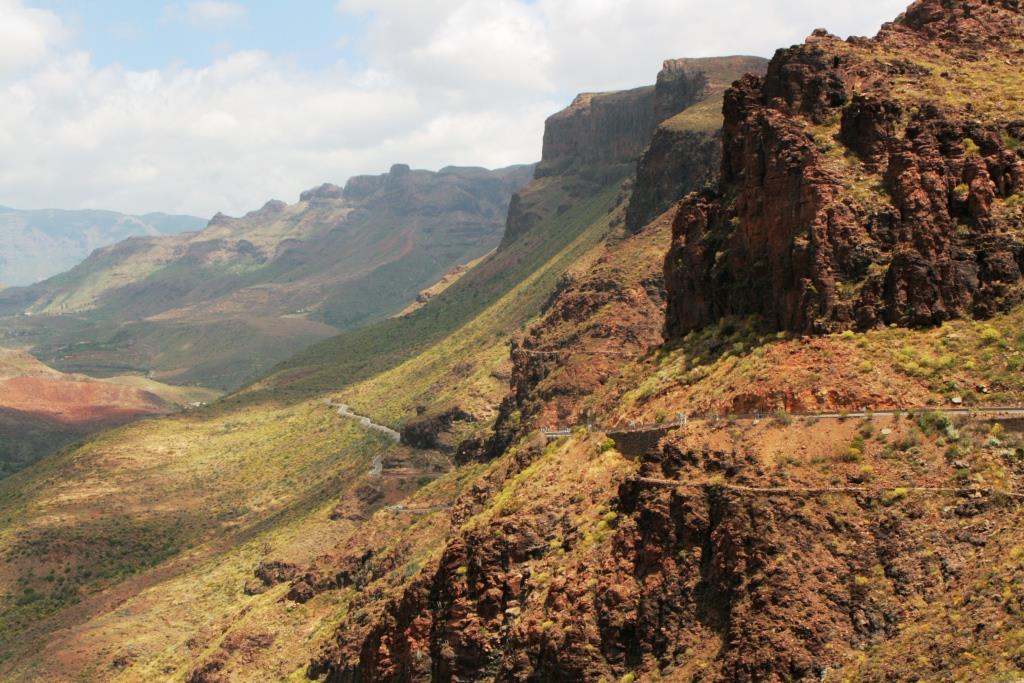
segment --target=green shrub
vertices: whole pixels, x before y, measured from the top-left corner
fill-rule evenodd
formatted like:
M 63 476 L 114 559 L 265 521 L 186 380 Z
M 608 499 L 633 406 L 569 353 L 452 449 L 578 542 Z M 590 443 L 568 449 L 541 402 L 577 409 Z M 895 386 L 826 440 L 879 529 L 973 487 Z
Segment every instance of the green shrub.
M 856 463 L 861 461 L 863 457 L 863 452 L 857 448 L 849 447 L 843 447 L 839 449 L 837 456 L 839 460 L 846 463 Z
M 948 416 L 938 411 L 932 411 L 921 415 L 917 423 L 924 434 L 930 435 L 936 433 L 945 433 L 948 428 L 952 427 L 952 422 Z
M 772 416 L 775 422 L 786 427 L 792 423 L 792 417 L 785 409 L 778 409 L 773 411 Z
M 883 496 L 883 503 L 887 505 L 891 505 L 905 498 L 909 494 L 909 490 L 904 487 L 899 487 L 887 492 Z

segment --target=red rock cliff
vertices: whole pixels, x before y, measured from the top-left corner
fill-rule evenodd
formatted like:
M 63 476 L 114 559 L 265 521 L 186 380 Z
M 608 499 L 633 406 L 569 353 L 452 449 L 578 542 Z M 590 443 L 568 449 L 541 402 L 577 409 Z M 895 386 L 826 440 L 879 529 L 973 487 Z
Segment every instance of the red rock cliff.
M 956 317 L 987 316 L 1020 300 L 1024 247 L 1022 217 L 1024 108 L 1017 98 L 1024 61 L 1024 19 L 1018 0 L 953 2 L 921 0 L 873 39 L 840 40 L 819 30 L 803 45 L 776 53 L 764 78 L 747 77 L 726 93 L 722 177 L 718 190 L 690 198 L 679 210 L 665 267 L 669 299 L 667 335 L 678 336 L 730 314 L 759 314 L 778 329 L 823 332 L 891 324 L 922 327 Z

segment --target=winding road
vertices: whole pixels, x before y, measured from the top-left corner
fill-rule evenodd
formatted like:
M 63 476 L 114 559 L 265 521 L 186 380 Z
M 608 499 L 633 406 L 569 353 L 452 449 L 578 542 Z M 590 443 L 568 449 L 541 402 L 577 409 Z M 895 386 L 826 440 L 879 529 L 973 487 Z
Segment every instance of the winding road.
M 335 403 L 328 398 L 324 403 L 333 408 L 337 408 L 337 411 L 340 416 L 355 420 L 361 424 L 364 428 L 381 432 L 395 442 L 400 442 L 401 437 L 400 433 L 386 426 L 375 423 L 368 417 L 354 413 L 347 404 L 341 403 Z

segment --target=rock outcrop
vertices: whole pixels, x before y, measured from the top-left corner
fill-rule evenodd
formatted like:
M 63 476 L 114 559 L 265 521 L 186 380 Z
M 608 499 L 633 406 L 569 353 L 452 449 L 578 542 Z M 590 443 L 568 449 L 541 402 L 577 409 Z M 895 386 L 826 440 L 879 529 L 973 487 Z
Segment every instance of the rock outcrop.
M 665 263 L 669 302 L 666 331 L 670 338 L 707 325 L 728 314 L 759 315 L 774 328 L 813 333 L 870 328 L 881 325 L 928 326 L 956 317 L 988 316 L 1020 300 L 1024 249 L 1022 222 L 1024 159 L 1019 135 L 1024 109 L 1012 92 L 1020 86 L 1024 18 L 1019 2 L 921 0 L 873 39 L 841 40 L 819 30 L 803 45 L 777 53 L 763 79 L 748 75 L 725 96 L 725 143 L 719 188 L 690 198 L 677 212 L 673 244 Z
M 401 430 L 401 442 L 414 448 L 439 450 L 448 452 L 455 449 L 443 442 L 442 434 L 451 430 L 454 424 L 460 422 L 475 422 L 476 418 L 456 405 L 446 410 L 439 413 L 421 415 L 414 419 L 408 421 Z
M 585 273 L 564 278 L 558 293 L 540 321 L 512 343 L 511 354 L 513 365 L 510 394 L 503 404 L 496 435 L 499 446 L 492 449 L 492 456 L 497 456 L 515 432 L 502 432 L 510 420 L 518 424 L 521 432 L 540 427 L 557 427 L 585 422 L 589 411 L 587 400 L 629 359 L 641 356 L 660 342 L 660 329 L 664 322 L 665 291 L 657 259 L 669 243 L 670 224 L 667 218 L 650 224 L 644 231 L 615 244 Z

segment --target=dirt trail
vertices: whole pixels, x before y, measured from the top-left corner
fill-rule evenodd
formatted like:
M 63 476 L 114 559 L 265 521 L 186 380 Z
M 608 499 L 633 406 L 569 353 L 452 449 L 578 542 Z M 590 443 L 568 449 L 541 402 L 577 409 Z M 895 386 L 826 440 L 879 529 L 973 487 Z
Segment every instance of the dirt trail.
M 987 488 L 973 488 L 930 486 L 898 485 L 885 487 L 759 487 L 738 485 L 719 482 L 686 482 L 675 480 L 646 477 L 640 477 L 636 480 L 643 484 L 660 488 L 707 490 L 717 489 L 739 493 L 770 496 L 810 496 L 836 494 L 865 495 L 881 495 L 890 494 L 904 495 L 908 493 L 935 493 L 950 494 L 962 497 L 1001 496 L 1017 500 L 1024 500 L 1024 494 Z
M 845 412 L 799 413 L 788 414 L 792 418 L 834 419 L 838 420 L 885 417 L 895 417 L 911 414 L 934 412 L 950 416 L 963 415 L 974 417 L 996 419 L 1013 419 L 1024 418 L 1024 407 L 959 408 L 925 407 L 916 409 Z M 681 417 L 675 421 L 652 424 L 600 425 L 577 424 L 572 427 L 542 430 L 543 434 L 549 438 L 556 438 L 570 435 L 574 428 L 584 428 L 589 432 L 612 434 L 634 434 L 671 429 L 684 426 L 692 422 L 719 422 L 727 419 L 735 421 L 758 421 L 772 418 L 771 414 L 732 415 L 727 417 L 697 415 L 692 417 L 680 412 Z

